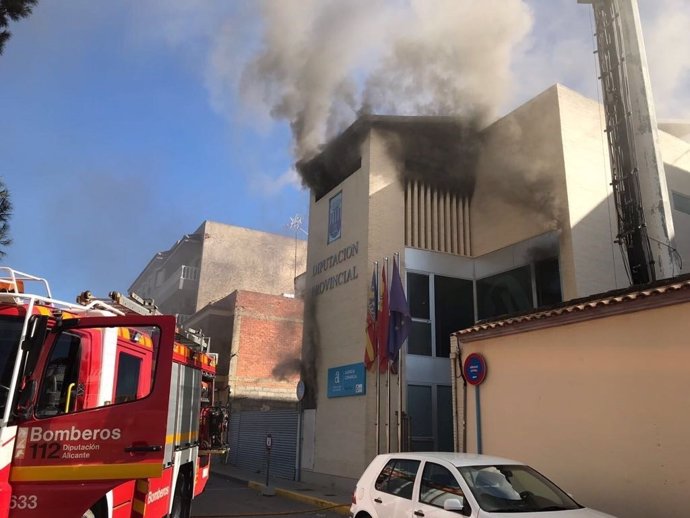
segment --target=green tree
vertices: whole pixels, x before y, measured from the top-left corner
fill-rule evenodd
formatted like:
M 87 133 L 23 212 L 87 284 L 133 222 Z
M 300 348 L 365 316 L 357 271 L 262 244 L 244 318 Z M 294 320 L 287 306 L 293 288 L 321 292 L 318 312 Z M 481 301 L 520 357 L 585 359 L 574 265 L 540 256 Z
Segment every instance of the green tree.
M 10 33 L 7 29 L 10 20 L 17 21 L 30 15 L 34 6 L 37 2 L 37 0 L 0 0 L 0 54 L 2 54 L 6 41 L 10 38 Z
M 4 183 L 0 179 L 0 258 L 4 257 L 6 254 L 5 248 L 13 242 L 9 236 L 9 220 L 12 214 L 12 205 L 10 199 L 10 194 Z

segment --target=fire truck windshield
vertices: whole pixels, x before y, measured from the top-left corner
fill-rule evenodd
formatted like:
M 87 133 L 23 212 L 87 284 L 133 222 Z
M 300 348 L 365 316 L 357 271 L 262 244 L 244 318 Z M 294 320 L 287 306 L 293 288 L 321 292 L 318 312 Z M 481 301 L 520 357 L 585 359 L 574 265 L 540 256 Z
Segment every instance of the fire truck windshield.
M 23 319 L 19 317 L 0 316 L 0 410 L 4 410 L 8 396 L 9 388 L 11 384 L 12 376 L 16 355 L 19 348 L 19 342 L 23 323 Z

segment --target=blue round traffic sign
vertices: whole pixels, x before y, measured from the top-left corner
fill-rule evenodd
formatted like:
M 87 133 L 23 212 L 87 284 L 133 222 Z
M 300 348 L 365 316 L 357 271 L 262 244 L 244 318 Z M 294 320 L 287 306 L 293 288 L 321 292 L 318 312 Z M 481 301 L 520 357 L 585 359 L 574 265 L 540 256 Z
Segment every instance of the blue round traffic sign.
M 463 370 L 464 376 L 467 382 L 472 385 L 480 385 L 484 380 L 487 373 L 487 367 L 485 358 L 480 353 L 471 353 L 466 359 L 464 363 Z

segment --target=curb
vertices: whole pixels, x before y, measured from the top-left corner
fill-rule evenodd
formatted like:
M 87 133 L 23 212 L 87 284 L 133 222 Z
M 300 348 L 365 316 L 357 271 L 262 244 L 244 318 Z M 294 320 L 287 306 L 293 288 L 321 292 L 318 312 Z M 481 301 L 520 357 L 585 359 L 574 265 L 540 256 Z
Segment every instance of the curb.
M 250 485 L 250 481 L 245 478 L 239 477 L 222 472 L 211 469 L 211 474 L 215 477 L 221 478 L 242 484 Z
M 275 487 L 275 494 L 289 499 L 312 505 L 316 507 L 333 507 L 333 509 L 328 509 L 334 512 L 342 515 L 349 516 L 350 503 L 340 504 L 332 501 L 281 488 Z M 266 488 L 265 484 L 249 480 L 213 470 L 211 470 L 212 475 L 240 483 L 245 484 L 250 488 L 258 491 L 262 491 Z

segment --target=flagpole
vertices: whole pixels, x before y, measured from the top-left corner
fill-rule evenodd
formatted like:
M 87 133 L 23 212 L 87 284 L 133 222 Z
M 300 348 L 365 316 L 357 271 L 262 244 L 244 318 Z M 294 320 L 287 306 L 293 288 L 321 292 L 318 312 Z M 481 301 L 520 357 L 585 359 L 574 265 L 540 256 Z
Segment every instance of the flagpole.
M 376 353 L 374 364 L 376 372 L 376 418 L 375 422 L 376 438 L 376 451 L 377 455 L 381 453 L 380 422 L 380 371 L 378 355 L 378 339 L 377 339 L 375 344 L 371 344 L 374 346 Z M 374 261 L 376 276 L 376 281 L 377 287 L 379 282 L 379 276 L 378 261 Z M 375 303 L 377 308 L 376 314 L 378 318 L 378 288 L 377 290 Z M 376 331 L 374 335 L 378 338 L 378 331 Z
M 391 428 L 390 424 L 391 420 L 391 387 L 390 370 L 391 362 L 389 357 L 387 357 L 387 370 L 386 374 L 387 396 L 387 407 L 386 430 L 386 435 L 387 453 L 391 453 Z M 389 271 L 388 264 L 388 257 L 385 257 L 385 267 L 387 273 Z M 385 346 L 388 351 L 388 345 L 386 342 Z M 388 337 L 388 333 L 386 336 Z
M 397 432 L 398 453 L 403 451 L 402 444 L 402 417 L 403 419 L 402 406 L 403 380 L 403 375 L 405 364 L 403 360 L 404 358 L 404 353 L 402 345 L 398 355 L 398 409 Z M 398 268 L 400 268 L 400 255 L 396 252 L 394 255 L 394 262 L 397 256 Z

